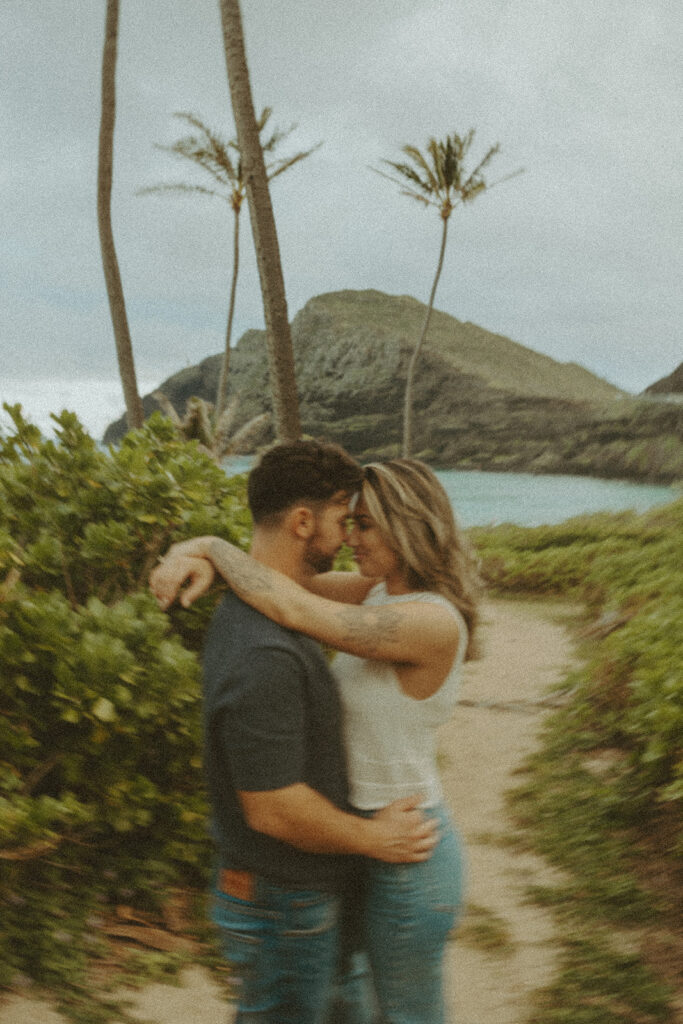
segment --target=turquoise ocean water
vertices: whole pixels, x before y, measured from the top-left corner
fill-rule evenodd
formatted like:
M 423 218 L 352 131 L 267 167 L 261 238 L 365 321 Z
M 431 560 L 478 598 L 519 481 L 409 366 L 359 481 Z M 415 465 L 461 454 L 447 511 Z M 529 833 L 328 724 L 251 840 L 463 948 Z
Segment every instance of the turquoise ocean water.
M 438 473 L 451 499 L 459 519 L 466 526 L 512 522 L 521 525 L 536 525 L 560 522 L 574 515 L 605 510 L 616 511 L 633 508 L 638 511 L 672 500 L 681 491 L 672 488 L 574 476 L 541 476 L 526 474 L 450 470 Z M 53 426 L 49 413 L 64 407 L 77 411 L 86 429 L 96 438 L 101 437 L 106 425 L 121 415 L 122 405 L 119 380 L 71 380 L 28 381 L 3 378 L 0 398 L 5 401 L 22 403 L 26 417 L 50 436 Z M 241 473 L 249 469 L 251 459 L 231 459 L 225 466 Z M 8 416 L 0 408 L 0 430 L 9 426 Z M 149 381 L 140 381 L 140 391 L 145 393 L 153 388 Z
M 642 512 L 651 507 L 671 501 L 682 493 L 678 488 L 578 476 L 546 475 L 448 470 L 436 472 L 450 498 L 459 521 L 463 526 L 486 525 L 509 522 L 525 526 L 559 523 L 573 516 L 591 512 L 633 510 Z M 234 458 L 225 462 L 227 472 L 246 472 L 252 463 L 250 459 Z

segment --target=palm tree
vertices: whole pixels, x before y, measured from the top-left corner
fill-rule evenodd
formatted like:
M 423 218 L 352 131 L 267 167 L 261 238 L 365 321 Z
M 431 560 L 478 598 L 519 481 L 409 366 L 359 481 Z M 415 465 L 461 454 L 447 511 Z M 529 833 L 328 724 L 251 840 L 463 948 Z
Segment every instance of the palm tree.
M 424 153 L 414 146 L 406 145 L 402 150 L 410 162 L 399 163 L 386 160 L 382 161 L 394 170 L 394 175 L 375 169 L 377 173 L 400 186 L 402 193 L 424 204 L 438 209 L 442 222 L 442 232 L 437 266 L 420 335 L 411 356 L 407 373 L 404 401 L 402 450 L 404 458 L 410 455 L 412 444 L 412 424 L 413 390 L 416 364 L 428 330 L 438 283 L 442 271 L 446 247 L 449 218 L 456 206 L 473 201 L 481 193 L 513 175 L 509 175 L 490 185 L 486 183 L 483 172 L 500 148 L 498 144 L 492 146 L 472 171 L 466 172 L 464 164 L 476 132 L 472 129 L 462 137 L 455 133 L 441 141 L 431 137 Z
M 116 104 L 115 81 L 117 53 L 119 0 L 107 0 L 102 69 L 101 114 L 99 141 L 97 195 L 98 224 L 103 267 L 108 297 L 129 429 L 141 427 L 145 418 L 137 386 L 133 355 L 122 284 L 113 236 L 111 217 L 111 200 L 113 169 L 113 145 Z
M 155 185 L 138 190 L 140 195 L 168 192 L 192 193 L 217 197 L 229 205 L 233 213 L 233 264 L 224 352 L 218 382 L 214 411 L 214 423 L 218 422 L 225 407 L 230 359 L 230 349 L 239 265 L 239 240 L 240 214 L 246 191 L 246 184 L 242 159 L 237 141 L 233 139 L 226 141 L 195 115 L 183 111 L 173 115 L 188 125 L 193 130 L 169 146 L 157 145 L 156 148 L 191 162 L 200 167 L 210 181 L 210 186 L 181 183 Z M 294 126 L 285 131 L 275 129 L 264 140 L 262 137 L 272 113 L 272 108 L 264 108 L 257 123 L 263 154 L 272 154 L 283 140 L 289 136 Z M 267 177 L 270 181 L 311 154 L 318 146 L 289 157 L 271 160 L 265 164 Z
M 220 465 L 223 459 L 232 455 L 243 454 L 259 442 L 271 417 L 268 412 L 255 416 L 235 432 L 234 428 L 239 400 L 239 396 L 234 396 L 220 416 L 215 418 L 212 404 L 198 397 L 192 397 L 187 402 L 184 416 L 180 417 L 168 397 L 159 391 L 152 394 L 181 437 L 186 440 L 197 440 L 201 449 Z
M 271 387 L 276 435 L 280 441 L 296 440 L 301 432 L 292 343 L 279 248 L 257 120 L 254 111 L 245 48 L 239 0 L 219 0 L 229 86 L 239 148 L 241 154 L 263 300 L 266 325 Z

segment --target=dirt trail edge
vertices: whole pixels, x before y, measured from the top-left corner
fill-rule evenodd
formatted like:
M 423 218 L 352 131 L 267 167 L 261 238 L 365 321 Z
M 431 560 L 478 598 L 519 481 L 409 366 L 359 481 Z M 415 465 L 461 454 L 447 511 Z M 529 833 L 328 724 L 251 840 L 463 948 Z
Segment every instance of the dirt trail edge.
M 571 638 L 563 623 L 574 610 L 560 604 L 505 600 L 487 602 L 484 614 L 484 658 L 467 665 L 456 716 L 442 732 L 440 745 L 445 793 L 467 846 L 467 908 L 460 931 L 447 950 L 446 970 L 450 1020 L 455 1024 L 523 1024 L 530 995 L 551 980 L 555 965 L 555 934 L 552 914 L 525 901 L 527 885 L 552 881 L 554 875 L 541 859 L 499 844 L 513 829 L 505 808 L 504 793 L 514 785 L 514 773 L 537 743 L 537 734 L 545 711 L 541 703 L 551 685 L 562 680 L 573 661 Z M 130 996 L 135 1017 L 150 1024 L 226 1024 L 229 1019 L 224 998 L 207 972 L 193 966 L 184 972 L 181 987 L 153 984 Z M 65 1019 L 43 1001 L 28 996 L 0 997 L 0 1024 L 65 1024 Z

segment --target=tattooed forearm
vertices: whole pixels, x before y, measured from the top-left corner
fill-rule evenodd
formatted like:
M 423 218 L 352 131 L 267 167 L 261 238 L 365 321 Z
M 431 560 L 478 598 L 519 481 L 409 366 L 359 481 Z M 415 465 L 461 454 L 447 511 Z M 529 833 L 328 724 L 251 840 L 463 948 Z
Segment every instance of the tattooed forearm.
M 365 657 L 372 658 L 380 648 L 399 639 L 402 619 L 401 613 L 397 608 L 385 607 L 349 607 L 339 611 L 339 618 L 344 627 L 343 644 L 353 645 L 356 650 L 361 649 Z
M 217 570 L 239 596 L 246 597 L 250 594 L 272 592 L 275 577 L 273 571 L 255 560 L 238 548 L 225 541 L 215 538 L 210 544 L 208 553 L 211 561 Z
M 296 581 L 258 561 L 228 542 L 218 538 L 209 538 L 202 552 L 238 596 L 257 610 L 286 628 L 300 631 L 326 644 L 365 657 L 392 660 L 393 654 L 401 650 L 402 633 L 406 620 L 406 608 L 393 606 L 361 606 L 345 605 L 312 595 Z

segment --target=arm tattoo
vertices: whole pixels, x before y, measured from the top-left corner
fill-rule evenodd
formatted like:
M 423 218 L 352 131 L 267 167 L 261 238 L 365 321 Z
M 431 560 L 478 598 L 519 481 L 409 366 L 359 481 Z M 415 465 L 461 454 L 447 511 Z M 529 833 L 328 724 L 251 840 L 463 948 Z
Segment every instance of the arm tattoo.
M 402 617 L 398 609 L 386 606 L 377 608 L 357 607 L 344 608 L 338 615 L 345 629 L 343 641 L 362 651 L 362 655 L 371 659 L 382 645 L 394 641 L 399 637 Z
M 213 540 L 209 550 L 210 558 L 214 566 L 238 595 L 243 596 L 260 592 L 264 594 L 273 590 L 273 573 L 268 567 L 261 564 L 247 554 L 228 542 L 220 540 Z

